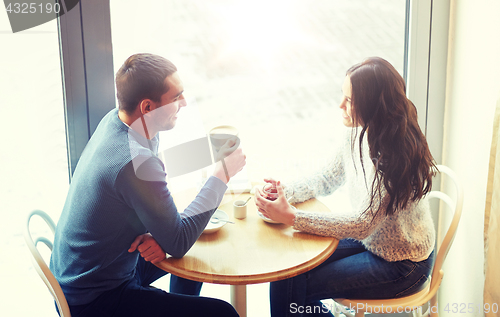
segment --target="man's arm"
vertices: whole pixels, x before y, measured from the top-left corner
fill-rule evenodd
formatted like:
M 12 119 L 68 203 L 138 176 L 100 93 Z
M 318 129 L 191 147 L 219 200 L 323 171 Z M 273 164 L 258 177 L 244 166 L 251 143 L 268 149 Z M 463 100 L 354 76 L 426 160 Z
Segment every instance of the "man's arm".
M 165 252 L 175 257 L 182 257 L 191 247 L 201 234 L 213 213 L 220 203 L 227 188 L 226 184 L 216 177 L 211 176 L 193 202 L 180 214 L 178 212 L 170 192 L 167 187 L 166 176 L 161 161 L 155 157 L 148 157 L 136 171 L 131 163 L 127 164 L 120 173 L 116 180 L 116 188 L 127 204 L 134 210 L 146 229 L 154 238 Z
M 191 247 L 201 234 L 216 209 L 220 204 L 227 187 L 226 183 L 246 165 L 246 157 L 231 139 L 221 149 L 221 161 L 217 162 L 214 175 L 208 179 L 204 186 L 191 204 L 180 214 L 178 213 L 172 197 L 167 187 L 166 176 L 163 165 L 157 157 L 145 157 L 145 160 L 135 160 L 143 162 L 139 167 L 134 168 L 133 162 L 129 163 L 122 171 L 116 181 L 117 187 L 122 189 L 122 195 L 130 207 L 134 209 L 139 218 L 146 228 L 154 237 L 163 250 L 175 257 L 182 257 Z

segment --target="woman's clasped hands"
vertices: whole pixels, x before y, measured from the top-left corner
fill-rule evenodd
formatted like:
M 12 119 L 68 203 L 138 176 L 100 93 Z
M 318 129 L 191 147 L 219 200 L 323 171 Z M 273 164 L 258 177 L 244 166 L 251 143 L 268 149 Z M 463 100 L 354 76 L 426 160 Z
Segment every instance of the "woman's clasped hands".
M 268 195 L 264 189 L 257 187 L 255 191 L 255 202 L 258 209 L 264 216 L 272 220 L 289 225 L 293 226 L 295 219 L 295 209 L 289 204 L 285 195 L 284 189 L 280 181 L 276 181 L 273 179 L 263 179 L 267 184 L 271 184 L 271 186 L 277 190 L 278 195 L 277 199 L 273 201 L 268 199 Z

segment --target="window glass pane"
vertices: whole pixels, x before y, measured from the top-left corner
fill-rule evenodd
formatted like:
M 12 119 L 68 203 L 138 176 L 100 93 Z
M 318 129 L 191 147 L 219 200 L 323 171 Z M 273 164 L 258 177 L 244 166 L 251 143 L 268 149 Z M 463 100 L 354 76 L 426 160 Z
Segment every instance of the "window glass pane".
M 8 285 L 9 290 L 0 307 L 0 316 L 53 316 L 55 312 L 53 299 L 31 264 L 22 234 L 27 213 L 35 208 L 46 211 L 55 221 L 59 218 L 68 188 L 68 175 L 64 115 L 58 37 L 56 20 L 28 30 L 12 34 L 8 18 L 4 10 L 0 10 L 0 42 L 2 46 L 0 62 L 0 103 L 2 107 L 2 122 L 0 126 L 2 138 L 2 154 L 0 160 L 0 173 L 2 180 L 0 184 L 1 217 L 0 226 L 2 253 L 0 260 L 0 279 L 3 285 Z M 40 233 L 44 227 L 34 225 L 33 230 Z M 30 304 L 26 305 L 27 298 Z
M 187 96 L 195 98 L 205 131 L 216 125 L 229 124 L 237 127 L 248 159 L 247 172 L 252 181 L 267 176 L 284 179 L 321 167 L 335 146 L 342 123 L 338 106 L 341 95 L 341 87 L 346 70 L 366 57 L 380 56 L 388 60 L 402 73 L 403 69 L 405 11 L 405 1 L 397 0 L 370 1 L 362 0 L 341 1 L 327 0 L 308 1 L 304 0 L 187 0 L 153 1 L 110 0 L 115 71 L 129 55 L 139 52 L 156 53 L 169 59 L 177 65 Z

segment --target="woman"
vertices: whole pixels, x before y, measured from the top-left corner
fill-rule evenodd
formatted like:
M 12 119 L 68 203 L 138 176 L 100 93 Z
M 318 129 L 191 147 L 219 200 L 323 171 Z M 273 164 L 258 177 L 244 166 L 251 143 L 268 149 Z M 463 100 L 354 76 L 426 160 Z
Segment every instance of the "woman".
M 319 300 L 330 298 L 378 299 L 407 296 L 420 290 L 430 275 L 434 259 L 435 232 L 427 200 L 423 198 L 430 190 L 435 170 L 435 165 L 424 136 L 418 126 L 415 106 L 406 97 L 404 80 L 390 63 L 374 56 L 348 69 L 342 89 L 343 97 L 341 104 L 343 122 L 347 129 L 344 142 L 332 161 L 321 171 L 305 179 L 283 185 L 278 181 L 271 179 L 264 180 L 276 186 L 280 198 L 271 202 L 262 190 L 256 191 L 256 204 L 260 211 L 269 218 L 292 226 L 296 229 L 308 233 L 334 237 L 340 240 L 338 247 L 331 257 L 315 269 L 290 279 L 271 283 L 270 293 L 272 317 L 307 315 L 311 316 L 332 315 Z M 302 202 L 319 195 L 329 195 L 342 186 L 347 186 L 353 211 L 347 213 L 333 208 L 332 213 L 305 213 L 288 204 L 287 200 L 291 195 L 290 203 Z

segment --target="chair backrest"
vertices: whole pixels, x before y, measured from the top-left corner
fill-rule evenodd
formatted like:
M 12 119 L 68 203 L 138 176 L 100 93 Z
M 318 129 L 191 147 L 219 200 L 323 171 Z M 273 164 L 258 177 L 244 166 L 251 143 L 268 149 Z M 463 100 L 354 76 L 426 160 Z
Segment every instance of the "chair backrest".
M 63 292 L 58 282 L 50 270 L 37 248 L 37 244 L 40 242 L 44 243 L 52 252 L 53 244 L 47 237 L 38 237 L 34 242 L 31 235 L 30 226 L 30 220 L 34 215 L 41 217 L 46 223 L 53 233 L 55 233 L 55 224 L 48 214 L 40 210 L 35 210 L 28 214 L 26 225 L 24 229 L 24 235 L 25 241 L 30 251 L 32 256 L 31 260 L 37 272 L 44 282 L 55 300 L 61 317 L 70 317 L 70 310 Z
M 461 215 L 463 203 L 463 189 L 455 173 L 448 167 L 441 165 L 437 165 L 438 170 L 442 176 L 444 174 L 453 182 L 456 193 L 456 197 L 454 200 L 448 195 L 441 191 L 431 191 L 428 195 L 428 199 L 437 198 L 442 200 L 449 208 L 453 213 L 453 217 L 446 233 L 441 243 L 439 243 L 439 236 L 437 246 L 438 250 L 435 261 L 434 267 L 432 273 L 432 278 L 430 288 L 433 289 L 435 283 L 440 283 L 441 279 L 435 277 L 439 276 L 440 271 L 454 239 Z

